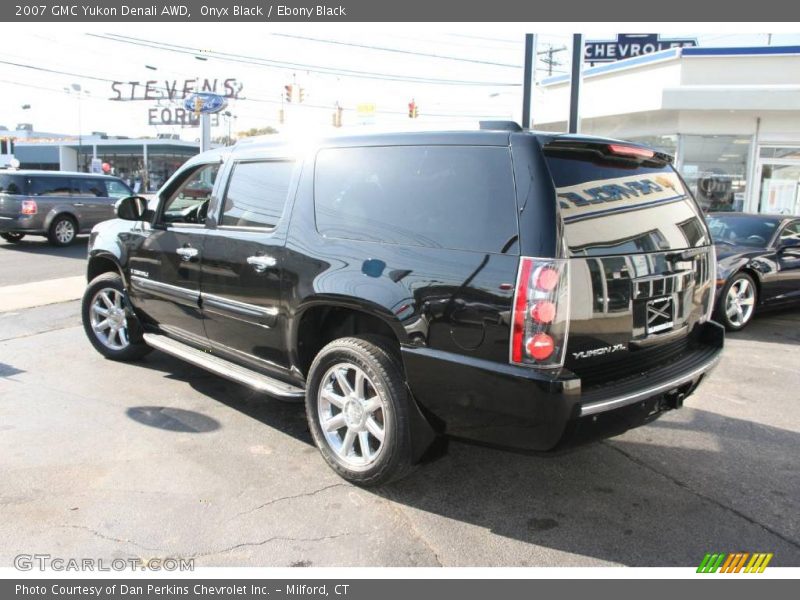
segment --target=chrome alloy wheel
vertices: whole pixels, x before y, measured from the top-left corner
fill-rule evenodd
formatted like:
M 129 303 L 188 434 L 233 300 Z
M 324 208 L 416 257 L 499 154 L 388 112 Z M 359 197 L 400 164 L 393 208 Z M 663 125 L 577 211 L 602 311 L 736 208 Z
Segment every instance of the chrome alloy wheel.
M 745 325 L 751 318 L 754 310 L 755 300 L 755 292 L 754 287 L 749 280 L 743 278 L 735 281 L 728 291 L 725 302 L 725 309 L 727 317 L 734 326 L 741 327 Z
M 75 224 L 69 219 L 64 218 L 60 220 L 56 225 L 54 232 L 57 240 L 62 244 L 69 244 L 75 236 Z
M 349 468 L 358 470 L 366 468 L 376 461 L 383 450 L 388 417 L 385 399 L 362 369 L 354 364 L 345 362 L 334 365 L 323 376 L 317 397 L 319 422 L 326 441 L 338 458 Z
M 130 344 L 127 321 L 122 292 L 114 288 L 103 288 L 95 294 L 91 302 L 90 315 L 91 325 L 96 337 L 103 345 L 112 350 L 118 351 L 126 349 Z

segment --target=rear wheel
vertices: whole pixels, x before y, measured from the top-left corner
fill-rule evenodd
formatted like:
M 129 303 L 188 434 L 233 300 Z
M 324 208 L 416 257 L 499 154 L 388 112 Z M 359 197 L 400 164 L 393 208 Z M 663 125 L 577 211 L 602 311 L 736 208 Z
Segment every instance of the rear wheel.
M 13 243 L 19 242 L 25 237 L 25 233 L 10 232 L 0 234 L 0 237 L 8 242 Z
M 109 359 L 124 361 L 135 360 L 150 352 L 151 348 L 143 342 L 141 328 L 135 316 L 127 305 L 124 288 L 121 277 L 116 273 L 104 273 L 95 278 L 85 290 L 82 303 L 82 318 L 85 331 L 94 348 Z
M 322 349 L 315 359 L 310 369 L 306 397 L 306 407 L 309 426 L 316 444 L 329 466 L 346 480 L 362 486 L 378 486 L 400 478 L 411 471 L 412 454 L 410 437 L 409 400 L 401 371 L 397 362 L 385 348 L 369 339 L 348 337 L 333 341 Z
M 718 312 L 719 319 L 726 328 L 731 331 L 738 331 L 745 327 L 751 320 L 754 314 L 757 300 L 757 292 L 754 280 L 747 273 L 736 273 L 728 282 L 724 288 L 720 297 L 720 304 Z
M 66 215 L 58 215 L 53 221 L 48 231 L 48 240 L 52 245 L 61 247 L 70 245 L 74 242 L 77 235 L 78 229 L 77 224 L 73 217 Z

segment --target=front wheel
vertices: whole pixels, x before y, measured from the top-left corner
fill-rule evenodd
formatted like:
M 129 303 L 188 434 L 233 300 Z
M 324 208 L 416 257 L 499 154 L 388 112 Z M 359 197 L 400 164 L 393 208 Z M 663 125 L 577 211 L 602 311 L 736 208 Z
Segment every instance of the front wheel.
M 85 332 L 93 346 L 105 357 L 113 360 L 126 361 L 135 360 L 150 352 L 151 348 L 143 342 L 141 329 L 137 320 L 128 307 L 126 302 L 124 286 L 120 275 L 116 273 L 103 273 L 96 278 L 86 287 L 82 302 L 82 318 Z
M 726 284 L 720 296 L 720 302 L 718 312 L 718 320 L 730 331 L 737 331 L 743 329 L 751 320 L 754 314 L 757 300 L 757 292 L 754 280 L 747 273 L 736 273 Z
M 329 466 L 346 480 L 361 486 L 378 486 L 400 478 L 409 473 L 412 465 L 408 394 L 399 364 L 386 348 L 370 340 L 354 337 L 335 340 L 323 348 L 315 359 L 310 369 L 306 394 L 306 409 L 310 429 L 316 444 Z
M 21 241 L 25 237 L 24 233 L 13 232 L 1 233 L 0 237 L 10 243 L 15 243 Z

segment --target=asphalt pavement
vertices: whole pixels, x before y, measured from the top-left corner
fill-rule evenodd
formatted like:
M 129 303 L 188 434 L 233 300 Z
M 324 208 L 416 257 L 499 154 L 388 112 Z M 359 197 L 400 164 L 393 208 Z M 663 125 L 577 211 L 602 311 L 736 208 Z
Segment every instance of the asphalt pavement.
M 796 353 L 800 348 L 800 312 L 759 316 L 745 332 L 729 337 L 722 363 L 682 410 L 670 412 L 651 425 L 555 457 L 527 456 L 453 442 L 445 456 L 386 488 L 367 491 L 349 485 L 332 473 L 311 443 L 302 407 L 268 398 L 157 352 L 132 365 L 106 361 L 90 347 L 80 326 L 77 301 L 0 313 L 0 564 L 10 567 L 15 554 L 43 552 L 66 557 L 193 557 L 197 566 L 696 566 L 706 552 L 774 552 L 774 566 L 800 566 L 800 373 Z
M 75 276 L 85 276 L 87 251 L 88 235 L 78 237 L 73 245 L 63 248 L 52 247 L 44 236 L 27 236 L 17 243 L 10 243 L 0 238 L 0 286 L 8 286 Z

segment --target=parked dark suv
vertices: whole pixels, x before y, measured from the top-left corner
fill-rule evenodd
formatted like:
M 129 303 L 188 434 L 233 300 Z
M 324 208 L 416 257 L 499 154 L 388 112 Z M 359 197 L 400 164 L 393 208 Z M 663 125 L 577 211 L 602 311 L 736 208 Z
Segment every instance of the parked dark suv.
M 119 220 L 103 223 L 92 231 L 83 317 L 88 339 L 108 359 L 137 359 L 153 347 L 274 396 L 305 401 L 310 431 L 326 462 L 345 479 L 367 486 L 403 476 L 444 435 L 523 450 L 547 451 L 590 436 L 624 430 L 681 405 L 719 359 L 724 330 L 709 319 L 714 299 L 714 251 L 700 210 L 666 156 L 622 141 L 502 130 L 464 132 L 369 135 L 330 139 L 303 153 L 279 142 L 253 141 L 195 156 L 163 186 L 155 211 L 137 197 L 120 201 Z
M 115 217 L 114 209 L 115 201 L 133 194 L 130 188 L 118 178 L 97 174 L 27 170 L 0 170 L 0 237 L 9 242 L 18 242 L 27 235 L 45 235 L 53 246 L 65 246 L 71 244 L 79 233 L 88 233 L 95 224 Z

